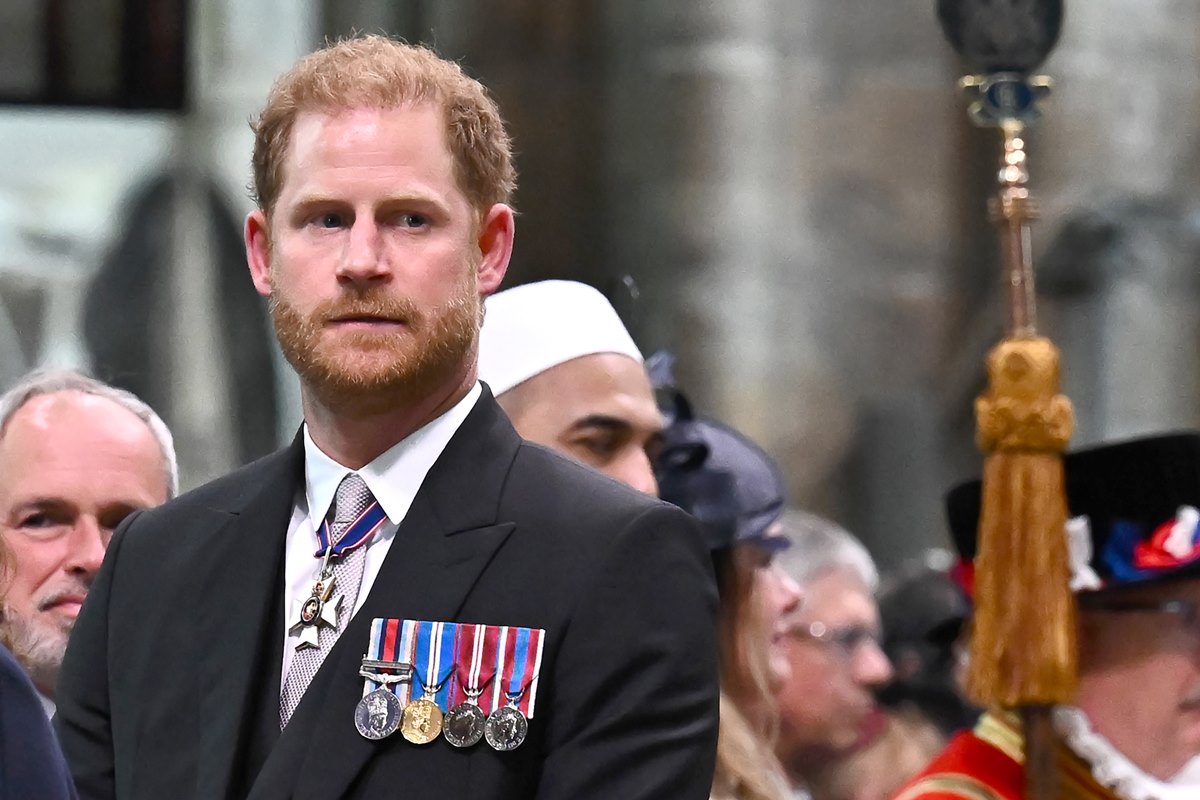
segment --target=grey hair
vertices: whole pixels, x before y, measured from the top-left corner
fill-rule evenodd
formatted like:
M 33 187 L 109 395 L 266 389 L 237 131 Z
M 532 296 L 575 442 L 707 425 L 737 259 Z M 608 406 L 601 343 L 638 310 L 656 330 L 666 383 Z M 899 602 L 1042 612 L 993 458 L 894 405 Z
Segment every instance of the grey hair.
M 26 374 L 0 397 L 0 439 L 4 435 L 13 416 L 26 404 L 34 398 L 59 392 L 72 391 L 107 399 L 130 411 L 146 424 L 154 437 L 162 454 L 169 499 L 177 496 L 179 489 L 178 464 L 172 435 L 164 422 L 152 408 L 131 392 L 111 386 L 74 370 L 40 368 Z
M 856 537 L 832 521 L 808 512 L 790 510 L 785 512 L 781 520 L 783 532 L 791 542 L 791 546 L 777 555 L 775 563 L 803 588 L 824 573 L 834 570 L 845 570 L 857 577 L 872 594 L 877 590 L 880 578 L 878 570 L 869 552 Z

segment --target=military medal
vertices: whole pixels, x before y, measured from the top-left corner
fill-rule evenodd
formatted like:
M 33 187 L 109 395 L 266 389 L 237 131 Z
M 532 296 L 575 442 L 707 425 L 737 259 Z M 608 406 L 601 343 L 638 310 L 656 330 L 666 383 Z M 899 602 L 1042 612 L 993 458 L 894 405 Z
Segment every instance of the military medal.
M 435 622 L 429 623 L 417 623 L 416 661 L 414 665 L 414 674 L 423 691 L 422 697 L 410 702 L 404 708 L 401 721 L 401 735 L 408 741 L 415 744 L 427 744 L 433 741 L 441 734 L 443 725 L 443 712 L 436 698 L 454 672 L 454 661 L 452 656 L 457 630 L 455 624 Z M 443 667 L 444 661 L 449 661 L 448 666 Z M 423 662 L 424 678 L 420 668 Z
M 535 703 L 545 635 L 545 630 L 505 626 L 375 618 L 372 623 L 370 643 L 359 672 L 366 679 L 362 697 L 354 709 L 355 727 L 363 737 L 376 742 L 398 731 L 406 741 L 419 745 L 430 744 L 442 735 L 453 748 L 469 748 L 484 740 L 496 751 L 513 751 L 527 740 Z
M 389 688 L 380 688 L 369 693 L 360 700 L 355 709 L 355 727 L 362 736 L 370 740 L 379 740 L 391 735 L 400 728 L 403 711 L 399 700 Z
M 443 735 L 450 744 L 456 747 L 463 748 L 471 747 L 479 742 L 484 736 L 487 717 L 478 704 L 477 695 L 469 695 L 470 699 L 457 705 L 446 714 L 443 721 Z
M 294 648 L 298 651 L 309 647 L 318 648 L 321 629 L 327 627 L 336 631 L 339 623 L 339 611 L 343 598 L 342 594 L 333 595 L 336 581 L 333 573 L 334 561 L 367 542 L 386 520 L 386 514 L 377 501 L 373 501 L 344 531 L 336 541 L 331 541 L 329 520 L 324 521 L 316 532 L 318 547 L 316 555 L 321 561 L 308 595 L 303 601 L 296 601 L 288 629 L 289 634 L 299 634 Z
M 411 626 L 402 630 L 398 620 L 374 619 L 372 623 L 371 636 L 367 654 L 362 658 L 359 673 L 365 679 L 363 696 L 354 708 L 354 721 L 356 729 L 365 738 L 376 741 L 394 734 L 402 725 L 402 716 L 413 674 L 413 638 Z
M 401 725 L 402 736 L 411 743 L 418 744 L 427 744 L 435 740 L 442 731 L 443 715 L 441 710 L 432 698 L 433 694 L 428 694 L 419 699 L 411 702 L 403 709 Z
M 308 597 L 304 600 L 296 603 L 293 619 L 289 627 L 289 633 L 300 634 L 294 648 L 298 651 L 310 647 L 319 647 L 319 631 L 324 625 L 336 630 L 338 623 L 338 609 L 343 598 L 340 594 L 331 600 L 335 582 L 329 561 L 332 554 L 332 547 L 326 547 L 324 555 Z
M 488 743 L 493 749 L 503 752 L 514 750 L 525 741 L 528 731 L 528 720 L 516 704 L 521 695 L 508 695 L 509 704 L 496 709 L 488 715 L 485 726 L 485 736 Z
M 458 644 L 459 662 L 456 666 L 459 687 L 466 698 L 448 711 L 443 720 L 443 735 L 452 746 L 466 748 L 475 745 L 484 737 L 487 716 L 479 704 L 479 698 L 494 676 L 494 670 L 485 679 L 482 673 L 485 664 L 492 668 L 495 663 L 497 629 L 482 625 L 460 625 L 460 640 Z
M 524 743 L 528 733 L 528 718 L 520 706 L 525 703 L 531 716 L 542 654 L 543 631 L 526 628 L 504 628 L 502 632 L 502 642 L 498 650 L 500 659 L 498 673 L 503 679 L 497 682 L 497 692 L 503 688 L 506 705 L 500 705 L 498 696 L 486 721 L 484 735 L 487 742 L 494 749 L 501 752 L 514 750 Z
M 412 668 L 410 664 L 372 659 L 364 657 L 359 674 L 379 686 L 368 693 L 356 704 L 354 719 L 356 728 L 363 737 L 372 740 L 379 740 L 391 735 L 400 728 L 403 710 L 403 705 L 392 689 L 392 685 L 411 681 Z

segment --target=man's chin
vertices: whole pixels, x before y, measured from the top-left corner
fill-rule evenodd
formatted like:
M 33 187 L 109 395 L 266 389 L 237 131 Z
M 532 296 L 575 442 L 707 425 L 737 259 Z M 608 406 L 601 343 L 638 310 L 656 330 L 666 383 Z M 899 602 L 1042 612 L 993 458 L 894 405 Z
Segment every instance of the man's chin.
M 385 393 L 397 386 L 420 377 L 420 361 L 404 348 L 389 346 L 330 346 L 324 344 L 302 358 L 289 358 L 296 370 L 313 388 L 345 392 Z
M 6 615 L 4 624 L 14 655 L 41 692 L 51 695 L 64 657 L 73 620 L 68 621 L 62 618 L 52 618 L 45 620 L 30 621 Z
M 305 385 L 323 405 L 349 415 L 372 415 L 385 413 L 404 407 L 412 396 L 422 396 L 414 390 L 415 383 L 389 376 L 374 374 L 365 370 L 353 375 L 325 376 L 320 380 L 304 380 Z

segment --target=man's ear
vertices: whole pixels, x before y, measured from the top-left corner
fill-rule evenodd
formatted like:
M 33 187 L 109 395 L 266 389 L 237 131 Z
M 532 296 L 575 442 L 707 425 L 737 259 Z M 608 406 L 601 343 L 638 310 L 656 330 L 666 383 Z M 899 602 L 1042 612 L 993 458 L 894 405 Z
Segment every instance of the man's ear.
M 254 287 L 262 296 L 270 296 L 272 289 L 270 262 L 270 247 L 269 224 L 265 214 L 261 209 L 255 209 L 248 214 L 244 227 L 244 236 L 248 265 Z
M 496 204 L 490 208 L 481 221 L 479 228 L 478 243 L 481 257 L 477 271 L 477 285 L 481 296 L 487 296 L 497 291 L 506 273 L 511 257 L 515 231 L 514 211 L 506 204 Z

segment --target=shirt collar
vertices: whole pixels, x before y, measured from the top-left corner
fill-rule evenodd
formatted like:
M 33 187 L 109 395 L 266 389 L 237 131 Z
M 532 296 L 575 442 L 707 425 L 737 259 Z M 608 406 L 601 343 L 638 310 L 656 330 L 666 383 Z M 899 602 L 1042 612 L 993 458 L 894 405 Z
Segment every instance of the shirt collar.
M 427 474 L 483 393 L 477 381 L 470 391 L 454 406 L 393 446 L 357 471 L 394 526 L 399 524 L 406 515 Z M 342 479 L 352 471 L 326 455 L 313 441 L 306 423 L 303 427 L 303 442 L 305 454 L 305 493 L 309 517 L 315 530 L 322 523 L 331 508 L 336 490 Z

